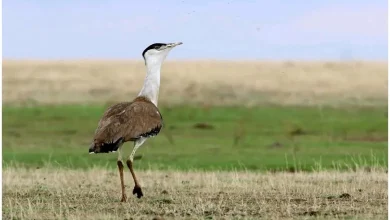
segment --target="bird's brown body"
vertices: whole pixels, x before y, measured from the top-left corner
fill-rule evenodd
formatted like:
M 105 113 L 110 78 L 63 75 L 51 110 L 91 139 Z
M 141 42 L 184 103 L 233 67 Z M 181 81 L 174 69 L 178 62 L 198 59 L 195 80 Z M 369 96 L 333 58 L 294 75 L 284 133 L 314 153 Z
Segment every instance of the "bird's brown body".
M 98 124 L 90 150 L 90 152 L 99 153 L 106 153 L 116 151 L 121 143 L 132 141 L 136 141 L 141 138 L 146 138 L 157 135 L 163 126 L 163 119 L 157 107 L 147 98 L 142 96 L 136 98 L 131 102 L 122 102 L 109 107 L 103 115 Z

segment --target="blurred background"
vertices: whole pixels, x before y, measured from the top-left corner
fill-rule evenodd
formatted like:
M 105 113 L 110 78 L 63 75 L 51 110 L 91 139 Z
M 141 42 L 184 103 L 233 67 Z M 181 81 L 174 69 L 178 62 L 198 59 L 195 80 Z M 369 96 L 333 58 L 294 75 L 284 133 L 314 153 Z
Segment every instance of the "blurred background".
M 25 166 L 29 167 L 58 166 L 78 169 L 96 166 L 116 169 L 116 155 L 88 155 L 87 151 L 97 124 L 105 109 L 113 103 L 132 100 L 141 88 L 146 73 L 141 51 L 154 42 L 168 43 L 180 41 L 184 44 L 172 50 L 162 68 L 159 105 L 166 124 L 158 137 L 148 140 L 137 152 L 136 169 L 180 169 L 276 171 L 280 170 L 347 169 L 360 167 L 387 166 L 387 89 L 387 49 L 388 45 L 387 1 L 296 1 L 292 4 L 276 1 L 150 1 L 143 3 L 132 3 L 128 1 L 9 1 L 3 1 L 3 166 Z M 131 152 L 132 144 L 127 143 L 125 153 Z

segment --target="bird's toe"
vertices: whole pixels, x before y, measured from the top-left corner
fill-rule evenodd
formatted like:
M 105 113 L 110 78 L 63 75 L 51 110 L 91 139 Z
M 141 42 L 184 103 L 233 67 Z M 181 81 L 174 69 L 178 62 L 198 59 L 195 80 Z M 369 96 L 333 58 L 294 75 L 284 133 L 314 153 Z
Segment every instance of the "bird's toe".
M 136 193 L 137 197 L 137 198 L 141 198 L 143 195 L 143 193 L 140 186 L 136 185 L 133 190 L 133 191 L 134 196 Z
M 126 202 L 127 200 L 127 196 L 126 195 L 122 195 L 121 202 Z

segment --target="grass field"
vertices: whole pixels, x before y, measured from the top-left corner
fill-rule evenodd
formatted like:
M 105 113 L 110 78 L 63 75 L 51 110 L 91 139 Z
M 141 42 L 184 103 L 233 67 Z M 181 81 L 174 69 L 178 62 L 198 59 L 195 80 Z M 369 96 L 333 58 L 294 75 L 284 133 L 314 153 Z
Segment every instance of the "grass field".
M 260 104 L 316 105 L 345 105 L 349 104 L 360 105 L 387 105 L 387 62 L 364 62 L 360 61 L 342 62 L 322 62 L 238 61 L 172 61 L 168 60 L 163 64 L 159 102 L 161 106 L 168 106 L 180 104 L 198 104 L 207 106 L 223 105 L 235 105 L 256 106 Z M 102 104 L 131 99 L 138 93 L 145 76 L 145 67 L 142 61 L 25 61 L 12 61 L 4 60 L 3 65 L 3 102 L 7 104 L 22 104 L 26 105 L 47 104 L 66 104 L 89 103 Z
M 219 107 L 204 109 L 196 107 L 176 107 L 172 109 L 165 108 L 161 109 L 165 122 L 165 128 L 159 136 L 148 141 L 137 152 L 143 158 L 137 162 L 137 168 L 165 168 L 223 170 L 236 169 L 267 170 L 296 169 L 311 170 L 319 167 L 326 168 L 350 168 L 356 164 L 370 166 L 387 165 L 387 121 L 384 108 L 364 108 L 342 109 L 303 107 L 273 106 L 255 108 Z M 116 156 L 112 154 L 88 155 L 89 145 L 98 120 L 105 108 L 97 106 L 42 106 L 29 108 L 13 107 L 4 107 L 3 112 L 3 163 L 22 163 L 28 166 L 40 167 L 48 162 L 62 167 L 81 168 L 96 166 L 108 166 L 116 169 Z M 129 154 L 133 144 L 127 143 L 125 152 Z
M 111 103 L 132 99 L 137 94 L 145 75 L 143 62 L 105 61 L 76 61 L 60 62 L 32 61 L 3 61 L 3 193 L 3 217 L 21 219 L 80 219 L 84 217 L 107 219 L 152 218 L 157 215 L 165 217 L 196 218 L 222 217 L 226 218 L 303 219 L 332 218 L 365 219 L 373 217 L 380 219 L 387 217 L 387 139 L 387 62 L 229 62 L 199 61 L 167 62 L 163 67 L 159 107 L 166 123 L 159 136 L 149 140 L 136 152 L 135 171 L 139 173 L 146 196 L 140 200 L 131 197 L 126 204 L 119 204 L 120 186 L 116 165 L 117 154 L 89 155 L 87 151 L 100 116 Z M 130 176 L 125 173 L 128 197 L 133 186 Z M 130 154 L 132 145 L 127 143 L 125 153 Z
M 25 169 L 7 168 L 3 173 L 3 219 L 132 219 L 159 219 L 158 216 L 168 219 L 210 219 L 214 218 L 237 219 L 367 219 L 387 219 L 387 174 L 382 170 L 347 172 L 326 171 L 313 173 L 270 173 L 262 174 L 249 172 L 207 172 L 147 171 L 138 173 L 144 188 L 145 197 L 138 199 L 130 195 L 133 186 L 128 186 L 127 191 L 129 198 L 127 203 L 120 203 L 120 191 L 117 172 L 103 169 L 92 169 L 88 171 L 41 169 L 37 169 L 33 172 Z M 131 181 L 130 174 L 126 171 L 125 180 L 129 185 Z

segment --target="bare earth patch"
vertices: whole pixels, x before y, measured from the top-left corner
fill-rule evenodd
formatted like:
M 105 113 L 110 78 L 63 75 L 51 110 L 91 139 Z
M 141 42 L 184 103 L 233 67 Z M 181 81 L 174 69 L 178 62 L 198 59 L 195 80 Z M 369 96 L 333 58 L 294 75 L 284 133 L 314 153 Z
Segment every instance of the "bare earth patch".
M 118 173 L 114 170 L 94 169 L 86 171 L 45 169 L 28 170 L 20 168 L 3 168 L 3 219 L 34 219 L 151 219 L 158 216 L 162 219 L 201 219 L 214 217 L 228 219 L 236 218 L 255 219 L 312 219 L 316 218 L 387 219 L 388 208 L 387 175 L 385 170 L 348 172 L 340 172 L 332 171 L 308 173 L 262 173 L 240 172 L 195 172 L 151 171 L 138 172 L 145 197 L 138 199 L 131 195 L 133 186 L 129 172 L 125 174 L 125 180 L 128 197 L 128 202 L 124 204 L 120 203 L 120 187 Z
M 254 105 L 267 103 L 316 105 L 321 104 L 330 104 L 334 105 L 345 104 L 373 105 L 387 103 L 387 62 L 317 62 L 225 61 L 172 61 L 168 59 L 162 69 L 160 97 L 160 103 L 171 104 L 236 105 L 234 104 Z M 100 103 L 121 101 L 131 99 L 140 91 L 145 75 L 145 67 L 143 61 L 12 61 L 5 60 L 3 64 L 3 102 L 9 104 L 49 104 L 72 103 Z

